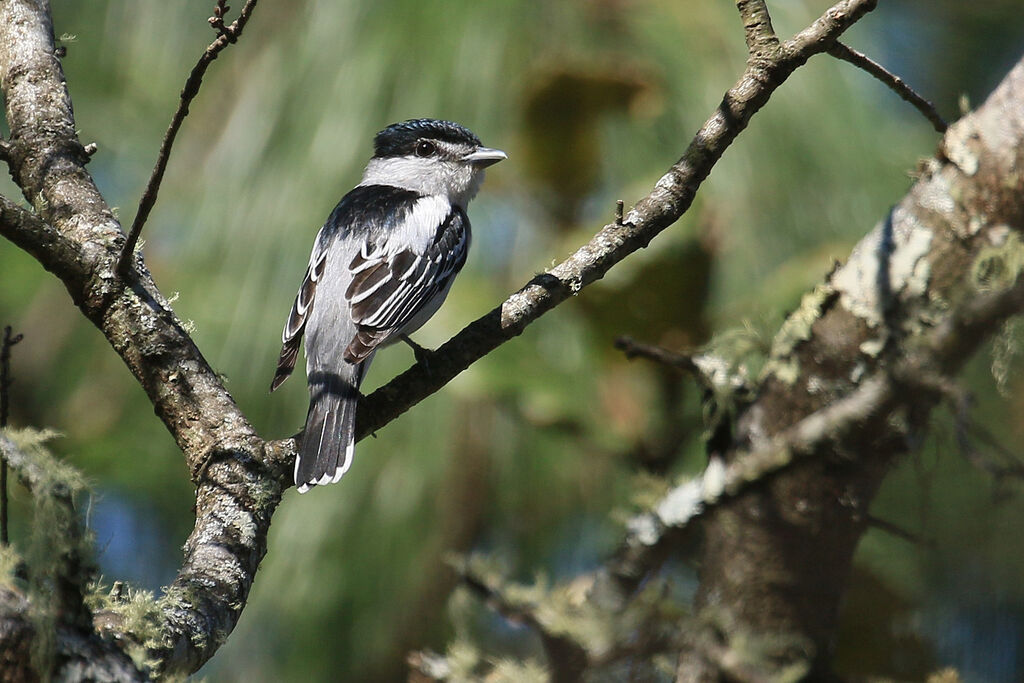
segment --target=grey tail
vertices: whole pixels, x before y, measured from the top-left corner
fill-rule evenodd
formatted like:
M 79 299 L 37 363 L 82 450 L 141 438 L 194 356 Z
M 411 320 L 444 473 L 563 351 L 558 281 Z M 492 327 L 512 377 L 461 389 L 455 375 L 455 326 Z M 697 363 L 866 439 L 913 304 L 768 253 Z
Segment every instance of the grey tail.
M 356 408 L 359 396 L 358 388 L 364 372 L 364 366 L 350 366 L 350 378 L 328 373 L 312 373 L 308 378 L 311 397 L 304 433 L 295 465 L 294 480 L 299 492 L 304 493 L 314 486 L 337 483 L 351 465 L 354 453 Z

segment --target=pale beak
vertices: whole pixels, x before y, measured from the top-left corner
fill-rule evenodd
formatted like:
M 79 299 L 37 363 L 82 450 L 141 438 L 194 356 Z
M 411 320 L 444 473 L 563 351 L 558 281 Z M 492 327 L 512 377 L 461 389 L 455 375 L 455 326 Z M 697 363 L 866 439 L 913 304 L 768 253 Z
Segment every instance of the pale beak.
M 481 168 L 485 168 L 501 161 L 507 159 L 507 154 L 501 150 L 483 147 L 478 147 L 472 152 L 461 158 L 462 162 L 467 162 Z

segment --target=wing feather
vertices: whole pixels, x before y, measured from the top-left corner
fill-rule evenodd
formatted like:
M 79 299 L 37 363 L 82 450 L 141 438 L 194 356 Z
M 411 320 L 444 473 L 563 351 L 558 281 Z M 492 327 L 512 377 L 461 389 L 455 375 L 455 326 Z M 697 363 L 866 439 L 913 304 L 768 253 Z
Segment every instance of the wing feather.
M 380 343 L 412 320 L 433 299 L 447 290 L 451 280 L 465 262 L 470 236 L 469 221 L 461 207 L 453 206 L 438 227 L 432 240 L 422 254 L 410 249 L 391 250 L 384 245 L 368 254 L 362 251 L 350 262 L 349 269 L 355 275 L 346 293 L 358 331 L 356 337 L 345 351 L 346 360 L 357 362 L 368 355 Z M 366 265 L 368 258 L 376 257 L 376 264 L 370 268 Z
M 307 317 L 314 302 L 317 284 L 324 272 L 326 264 L 326 250 L 314 248 L 307 271 L 288 316 L 282 334 L 282 346 L 275 373 L 270 387 L 272 393 L 291 375 L 295 365 Z M 316 243 L 319 247 L 319 236 Z

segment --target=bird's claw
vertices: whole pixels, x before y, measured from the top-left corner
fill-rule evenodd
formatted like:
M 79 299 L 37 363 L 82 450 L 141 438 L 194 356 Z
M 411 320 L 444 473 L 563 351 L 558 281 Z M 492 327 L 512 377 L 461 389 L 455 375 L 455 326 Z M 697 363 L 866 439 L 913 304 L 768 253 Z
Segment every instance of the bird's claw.
M 401 335 L 400 339 L 408 345 L 413 351 L 417 363 L 422 364 L 429 368 L 429 363 L 430 359 L 435 352 L 422 346 L 411 340 L 411 338 L 406 335 Z

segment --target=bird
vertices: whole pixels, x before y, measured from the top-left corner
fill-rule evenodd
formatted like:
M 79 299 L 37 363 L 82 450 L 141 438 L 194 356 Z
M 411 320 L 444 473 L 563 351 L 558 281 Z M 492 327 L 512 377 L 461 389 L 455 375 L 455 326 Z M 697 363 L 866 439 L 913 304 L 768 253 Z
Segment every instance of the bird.
M 361 384 L 378 349 L 402 340 L 410 345 L 420 361 L 427 352 L 408 338 L 438 310 L 467 258 L 471 235 L 467 208 L 484 180 L 484 169 L 507 158 L 506 152 L 485 146 L 468 128 L 451 121 L 420 117 L 389 125 L 374 136 L 374 151 L 357 186 L 343 196 L 317 234 L 307 268 L 282 332 L 282 347 L 270 390 L 274 391 L 292 374 L 304 336 L 310 404 L 294 468 L 294 483 L 301 494 L 316 486 L 338 482 L 352 465 L 356 408 Z

